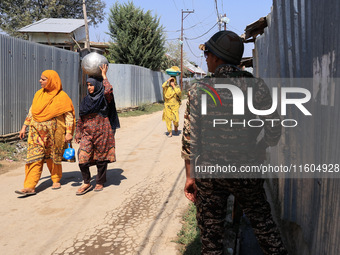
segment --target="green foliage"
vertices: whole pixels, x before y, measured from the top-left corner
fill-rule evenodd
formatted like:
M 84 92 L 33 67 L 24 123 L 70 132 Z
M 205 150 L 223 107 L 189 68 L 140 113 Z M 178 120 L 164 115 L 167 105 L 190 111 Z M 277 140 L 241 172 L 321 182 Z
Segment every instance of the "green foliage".
M 15 161 L 20 160 L 25 157 L 27 149 L 26 148 L 26 142 L 20 141 L 15 144 L 5 143 L 0 142 L 0 160 L 4 160 L 6 159 L 13 160 Z
M 0 143 L 0 150 L 1 148 L 0 155 L 0 160 L 2 160 L 6 158 L 7 156 L 12 155 L 16 152 L 15 147 L 16 146 L 13 146 L 7 143 Z
M 12 36 L 19 37 L 23 37 L 23 35 L 15 31 L 21 28 L 44 18 L 68 18 L 83 19 L 83 0 L 0 0 L 0 29 Z M 105 2 L 102 0 L 91 0 L 86 2 L 87 17 L 92 21 L 88 24 L 96 25 L 102 22 L 104 18 L 103 11 L 105 7 Z
M 155 112 L 163 110 L 164 106 L 165 105 L 158 103 L 154 103 L 156 104 L 144 104 L 138 107 L 137 110 L 130 111 L 126 112 L 118 113 L 119 117 L 126 117 L 137 116 L 154 113 Z
M 200 254 L 201 244 L 200 245 L 199 230 L 197 225 L 196 216 L 196 208 L 194 204 L 190 204 L 190 206 L 188 210 L 183 217 L 184 222 L 182 228 L 178 234 L 177 233 L 178 238 L 175 242 L 184 245 L 181 249 L 181 253 L 187 255 L 193 255 Z
M 123 4 L 116 2 L 110 10 L 109 19 L 109 34 L 114 41 L 110 46 L 109 62 L 113 61 L 116 63 L 138 65 L 154 70 L 160 70 L 165 54 L 163 28 L 159 23 L 159 18 L 152 16 L 150 11 L 145 12 L 141 9 L 137 7 L 131 2 Z

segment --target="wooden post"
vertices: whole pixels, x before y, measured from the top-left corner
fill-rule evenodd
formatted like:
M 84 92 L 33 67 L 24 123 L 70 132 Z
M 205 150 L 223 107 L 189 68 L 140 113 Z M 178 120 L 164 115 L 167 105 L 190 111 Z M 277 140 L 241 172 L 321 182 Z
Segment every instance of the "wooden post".
M 86 5 L 85 0 L 83 0 L 83 12 L 85 25 L 86 37 L 85 44 L 85 48 L 87 48 L 90 52 L 90 47 L 89 34 L 88 23 L 87 18 Z

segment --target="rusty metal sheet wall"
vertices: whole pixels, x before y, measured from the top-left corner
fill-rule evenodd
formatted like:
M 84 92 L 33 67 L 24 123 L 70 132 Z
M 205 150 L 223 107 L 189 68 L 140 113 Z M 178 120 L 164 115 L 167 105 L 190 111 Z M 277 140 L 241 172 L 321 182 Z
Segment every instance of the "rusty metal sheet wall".
M 330 163 L 340 163 L 340 91 L 338 82 L 333 86 L 326 82 L 328 79 L 340 77 L 340 60 L 339 56 L 340 38 L 340 17 L 340 2 L 336 0 L 326 0 L 321 2 L 314 0 L 279 0 L 273 2 L 272 12 L 267 16 L 268 26 L 263 35 L 257 38 L 254 54 L 255 75 L 264 78 L 275 78 L 279 77 L 292 78 L 313 78 L 313 84 L 304 85 L 312 94 L 312 99 L 307 105 L 314 116 L 308 121 L 304 121 L 305 117 L 291 111 L 285 118 L 291 118 L 298 119 L 301 124 L 298 128 L 290 129 L 284 129 L 279 146 L 271 151 L 271 163 L 277 165 L 282 164 L 286 165 L 299 161 L 307 163 L 312 162 L 317 164 Z M 278 201 L 277 205 L 281 215 L 283 231 L 292 254 L 307 255 L 317 255 L 321 254 L 334 255 L 340 254 L 340 243 L 338 239 L 340 232 L 340 179 L 313 178 L 315 179 L 290 179 L 270 180 L 270 185 Z
M 52 69 L 59 73 L 63 86 L 64 91 L 68 94 L 74 103 L 74 108 L 78 111 L 78 104 L 79 86 L 78 82 L 79 62 L 79 54 L 72 52 L 56 48 L 30 42 L 15 38 L 9 37 L 4 35 L 0 35 L 0 135 L 18 132 L 21 128 L 32 102 L 35 92 L 41 88 L 39 81 L 41 73 L 45 70 Z

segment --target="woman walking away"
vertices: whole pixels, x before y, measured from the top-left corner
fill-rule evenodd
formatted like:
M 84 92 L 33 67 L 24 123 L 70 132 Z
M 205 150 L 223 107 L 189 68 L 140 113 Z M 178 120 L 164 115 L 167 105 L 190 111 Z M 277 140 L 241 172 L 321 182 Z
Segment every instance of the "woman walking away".
M 181 101 L 181 91 L 180 87 L 176 84 L 176 78 L 174 77 L 170 77 L 167 81 L 163 83 L 162 88 L 163 88 L 164 108 L 163 113 L 162 120 L 166 122 L 166 125 L 168 133 L 168 137 L 172 137 L 172 122 L 173 122 L 176 135 L 178 131 L 179 119 L 179 109 Z
M 88 89 L 87 96 L 81 101 L 79 113 L 80 117 L 77 124 L 75 141 L 80 144 L 78 152 L 79 165 L 82 175 L 84 183 L 77 191 L 76 195 L 82 195 L 92 189 L 90 182 L 91 178 L 89 167 L 93 165 L 97 165 L 97 171 L 96 184 L 94 191 L 102 191 L 106 180 L 106 174 L 108 162 L 116 162 L 115 149 L 115 130 L 120 127 L 114 99 L 113 90 L 111 85 L 107 79 L 106 74 L 109 66 L 104 64 L 100 68 L 102 72 L 102 79 L 100 78 L 91 77 L 87 79 L 87 85 Z
M 41 89 L 36 92 L 30 109 L 23 126 L 19 134 L 20 139 L 24 139 L 27 126 L 29 126 L 27 158 L 25 168 L 25 174 L 24 189 L 14 191 L 21 195 L 36 195 L 35 188 L 41 176 L 44 162 L 46 162 L 50 172 L 53 184 L 52 189 L 59 189 L 61 186 L 60 182 L 62 175 L 62 167 L 61 163 L 66 141 L 67 144 L 72 141 L 75 124 L 75 114 L 72 102 L 68 95 L 62 89 L 62 84 L 59 76 L 57 72 L 53 70 L 47 70 L 42 73 L 40 80 Z

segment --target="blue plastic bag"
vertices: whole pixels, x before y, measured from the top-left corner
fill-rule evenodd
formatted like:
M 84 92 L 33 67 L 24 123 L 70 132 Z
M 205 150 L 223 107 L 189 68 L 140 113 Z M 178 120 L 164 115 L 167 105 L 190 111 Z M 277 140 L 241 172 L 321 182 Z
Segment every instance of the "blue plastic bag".
M 68 147 L 69 148 L 65 149 L 63 156 L 63 159 L 64 161 L 75 162 L 75 151 L 74 149 L 70 147 L 70 143 L 68 143 Z

